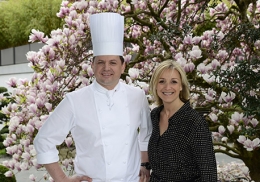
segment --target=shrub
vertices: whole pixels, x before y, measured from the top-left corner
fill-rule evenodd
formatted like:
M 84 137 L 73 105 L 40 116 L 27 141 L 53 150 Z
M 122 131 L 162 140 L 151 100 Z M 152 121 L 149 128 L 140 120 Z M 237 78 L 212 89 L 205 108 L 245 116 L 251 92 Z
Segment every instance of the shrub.
M 10 170 L 6 167 L 1 165 L 0 166 L 0 181 L 3 182 L 16 182 L 16 179 L 14 175 L 11 177 L 6 177 L 4 174 L 8 171 Z

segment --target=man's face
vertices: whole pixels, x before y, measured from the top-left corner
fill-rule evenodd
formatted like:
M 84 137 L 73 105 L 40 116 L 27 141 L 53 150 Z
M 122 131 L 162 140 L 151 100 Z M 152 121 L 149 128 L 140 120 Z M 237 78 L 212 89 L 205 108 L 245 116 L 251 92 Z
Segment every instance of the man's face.
M 97 82 L 104 87 L 109 90 L 111 90 L 116 86 L 119 81 L 121 74 L 124 72 L 125 68 L 125 63 L 122 63 L 119 57 L 119 56 L 110 55 L 107 55 L 103 56 L 96 56 L 92 64 L 92 68 L 94 72 L 95 77 Z

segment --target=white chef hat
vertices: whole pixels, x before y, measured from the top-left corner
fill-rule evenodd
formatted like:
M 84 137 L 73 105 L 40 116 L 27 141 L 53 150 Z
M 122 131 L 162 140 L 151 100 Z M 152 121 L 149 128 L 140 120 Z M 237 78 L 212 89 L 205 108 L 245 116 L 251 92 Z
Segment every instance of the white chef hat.
M 92 39 L 93 51 L 94 56 L 107 55 L 117 55 L 122 56 L 123 54 L 123 49 L 124 27 L 124 17 L 119 14 L 110 12 L 108 12 L 104 13 L 94 14 L 90 16 L 90 30 Z

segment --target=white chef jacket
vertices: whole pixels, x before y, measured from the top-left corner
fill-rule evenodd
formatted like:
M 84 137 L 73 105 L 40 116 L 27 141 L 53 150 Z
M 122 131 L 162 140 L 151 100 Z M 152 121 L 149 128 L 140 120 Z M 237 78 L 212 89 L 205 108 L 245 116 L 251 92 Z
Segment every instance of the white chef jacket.
M 76 154 L 74 162 L 75 171 L 77 175 L 86 175 L 92 178 L 94 182 L 103 182 L 108 181 L 117 182 L 121 181 L 128 182 L 139 182 L 140 161 L 140 151 L 147 151 L 148 143 L 152 129 L 150 117 L 150 112 L 147 100 L 143 91 L 139 88 L 134 87 L 121 82 L 112 90 L 107 90 L 95 81 L 91 85 L 67 94 L 60 104 L 56 108 L 43 125 L 34 140 L 34 145 L 37 152 L 37 162 L 40 164 L 46 164 L 59 161 L 58 152 L 56 146 L 62 143 L 70 131 L 74 140 L 76 148 Z

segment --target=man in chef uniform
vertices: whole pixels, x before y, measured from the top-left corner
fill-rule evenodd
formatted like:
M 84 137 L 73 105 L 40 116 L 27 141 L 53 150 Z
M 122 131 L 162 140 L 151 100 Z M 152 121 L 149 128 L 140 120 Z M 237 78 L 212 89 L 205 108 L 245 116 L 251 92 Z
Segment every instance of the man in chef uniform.
M 148 163 L 147 147 L 152 127 L 150 119 L 150 112 L 147 100 L 143 91 L 139 88 L 131 86 L 119 81 L 121 75 L 124 71 L 125 65 L 123 57 L 124 17 L 116 13 L 98 13 L 90 16 L 90 28 L 92 39 L 94 59 L 93 58 L 92 68 L 94 72 L 95 78 L 92 84 L 73 92 L 67 94 L 46 121 L 39 131 L 34 141 L 34 145 L 37 152 L 37 162 L 44 165 L 49 173 L 56 182 L 75 182 L 82 181 L 105 182 L 109 181 L 114 182 L 139 182 L 140 176 L 145 177 L 150 175 Z M 76 175 L 68 177 L 62 170 L 58 162 L 59 160 L 57 146 L 63 142 L 70 131 L 72 134 L 76 148 L 76 155 L 74 161 L 75 171 Z

